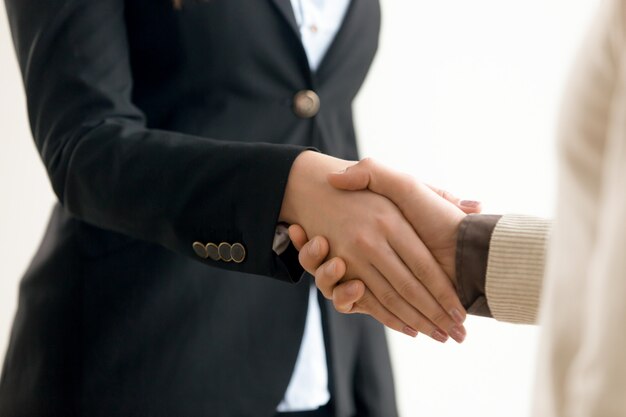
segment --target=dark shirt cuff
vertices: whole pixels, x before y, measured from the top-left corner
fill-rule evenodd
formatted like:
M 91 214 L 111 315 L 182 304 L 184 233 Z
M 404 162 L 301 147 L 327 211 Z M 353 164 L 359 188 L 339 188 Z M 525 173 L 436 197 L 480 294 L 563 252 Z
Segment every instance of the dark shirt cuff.
M 456 273 L 457 293 L 461 302 L 470 314 L 488 317 L 492 317 L 486 298 L 485 284 L 490 242 L 493 231 L 501 216 L 497 215 L 468 215 L 461 223 L 458 234 L 456 256 Z

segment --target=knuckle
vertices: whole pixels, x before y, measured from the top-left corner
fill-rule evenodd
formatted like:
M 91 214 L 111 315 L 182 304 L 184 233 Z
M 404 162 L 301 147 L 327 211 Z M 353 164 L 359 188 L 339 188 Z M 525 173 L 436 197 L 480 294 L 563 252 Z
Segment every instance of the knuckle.
M 317 287 L 326 299 L 332 299 L 333 295 L 333 286 L 319 280 L 317 276 L 315 278 L 315 283 Z
M 382 293 L 381 296 L 380 300 L 383 305 L 387 307 L 394 306 L 400 303 L 400 297 L 395 290 L 389 290 Z
M 400 331 L 402 327 L 399 322 L 395 319 L 386 314 L 379 316 L 372 316 L 380 322 L 387 327 Z
M 315 273 L 315 279 L 317 287 L 332 288 L 337 284 L 338 280 L 333 277 L 326 272 L 324 267 L 319 267 Z
M 374 218 L 374 222 L 377 228 L 387 235 L 391 234 L 395 230 L 397 229 L 397 219 L 393 216 L 388 213 L 377 213 Z
M 359 312 L 370 312 L 374 310 L 375 303 L 374 299 L 370 296 L 369 295 L 365 295 L 355 303 L 355 307 L 358 307 Z
M 337 304 L 344 305 L 350 305 L 354 303 L 356 301 L 358 301 L 345 292 L 343 287 L 339 286 L 333 292 L 333 302 Z
M 314 274 L 314 269 L 311 264 L 309 257 L 303 252 L 305 251 L 300 251 L 298 257 L 299 262 L 306 271 L 312 274 Z
M 371 253 L 374 249 L 374 242 L 366 233 L 360 232 L 354 236 L 353 241 L 354 246 L 367 253 Z
M 421 286 L 416 281 L 412 280 L 406 280 L 405 282 L 401 283 L 399 288 L 400 290 L 400 294 L 406 299 L 414 300 L 420 296 L 421 290 Z
M 426 333 L 425 330 L 426 321 L 420 317 L 414 317 L 408 324 L 414 329 L 423 333 Z
M 432 284 L 435 278 L 436 269 L 432 261 L 419 256 L 414 259 L 411 270 L 417 275 L 418 279 L 428 287 Z
M 435 323 L 440 325 L 448 322 L 449 321 L 449 317 L 448 316 L 443 310 L 439 309 L 431 318 L 434 324 Z M 441 326 L 445 328 L 447 326 Z
M 324 289 L 318 286 L 318 288 L 324 297 L 325 298 L 328 300 L 332 300 L 333 298 L 333 291 L 326 288 Z
M 435 297 L 439 303 L 443 306 L 452 306 L 456 305 L 458 301 L 458 297 L 456 294 L 452 294 L 447 291 L 440 291 L 435 294 Z
M 301 252 L 305 252 L 310 259 L 314 259 L 318 258 L 320 254 L 319 245 L 319 240 L 316 236 L 313 239 L 308 242 L 305 246 L 305 250 L 301 250 Z

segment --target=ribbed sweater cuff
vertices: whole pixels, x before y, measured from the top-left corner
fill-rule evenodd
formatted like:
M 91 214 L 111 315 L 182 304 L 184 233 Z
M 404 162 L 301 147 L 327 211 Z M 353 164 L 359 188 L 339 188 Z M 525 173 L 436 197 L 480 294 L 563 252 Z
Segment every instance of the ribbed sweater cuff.
M 536 320 L 543 278 L 546 251 L 551 222 L 545 219 L 519 215 L 504 215 L 497 224 L 491 238 L 490 249 L 487 267 L 486 286 L 487 300 L 494 318 L 501 321 L 516 323 L 534 323 Z

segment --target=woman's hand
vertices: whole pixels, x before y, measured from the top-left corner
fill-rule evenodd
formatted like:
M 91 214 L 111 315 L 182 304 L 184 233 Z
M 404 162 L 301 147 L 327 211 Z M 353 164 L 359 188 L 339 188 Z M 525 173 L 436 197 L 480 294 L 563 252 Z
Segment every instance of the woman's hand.
M 286 189 L 279 221 L 301 225 L 305 236 L 325 236 L 329 245 L 324 248 L 324 240 L 313 240 L 310 248 L 313 252 L 322 253 L 327 250 L 330 256 L 341 258 L 345 263 L 331 263 L 341 275 L 349 279 L 358 277 L 365 284 L 364 295 L 358 303 L 364 304 L 368 311 L 374 311 L 377 318 L 390 327 L 413 336 L 420 331 L 443 343 L 449 334 L 460 343 L 466 335 L 462 324 L 466 314 L 446 273 L 422 241 L 414 228 L 404 216 L 399 207 L 387 198 L 367 189 L 367 185 L 356 191 L 347 191 L 332 187 L 328 182 L 334 178 L 330 174 L 344 169 L 354 163 L 308 151 L 302 153 L 293 164 Z M 459 223 L 465 215 L 447 202 L 455 211 L 449 211 L 449 216 Z M 323 292 L 326 297 L 333 297 L 327 286 Z M 357 190 L 352 182 L 343 188 Z M 342 186 L 340 179 L 332 184 Z M 424 188 L 432 195 L 438 198 L 430 189 Z

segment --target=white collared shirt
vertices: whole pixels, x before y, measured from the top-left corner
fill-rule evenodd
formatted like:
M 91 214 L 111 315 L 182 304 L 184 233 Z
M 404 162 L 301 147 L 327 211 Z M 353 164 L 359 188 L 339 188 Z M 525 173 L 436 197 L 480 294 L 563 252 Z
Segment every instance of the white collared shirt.
M 307 56 L 311 70 L 316 71 L 333 41 L 343 21 L 349 6 L 351 0 L 291 0 L 292 5 L 298 26 L 300 29 L 301 40 Z
M 317 288 L 312 284 L 309 293 L 308 307 L 304 333 L 293 374 L 283 399 L 276 410 L 282 412 L 290 412 L 314 410 L 326 404 L 330 399 L 330 394 L 328 388 L 328 373 L 320 309 L 317 299 Z M 333 41 L 343 21 L 351 0 L 291 0 L 297 23 L 300 29 L 301 40 L 309 62 L 309 66 L 312 71 L 316 71 Z

